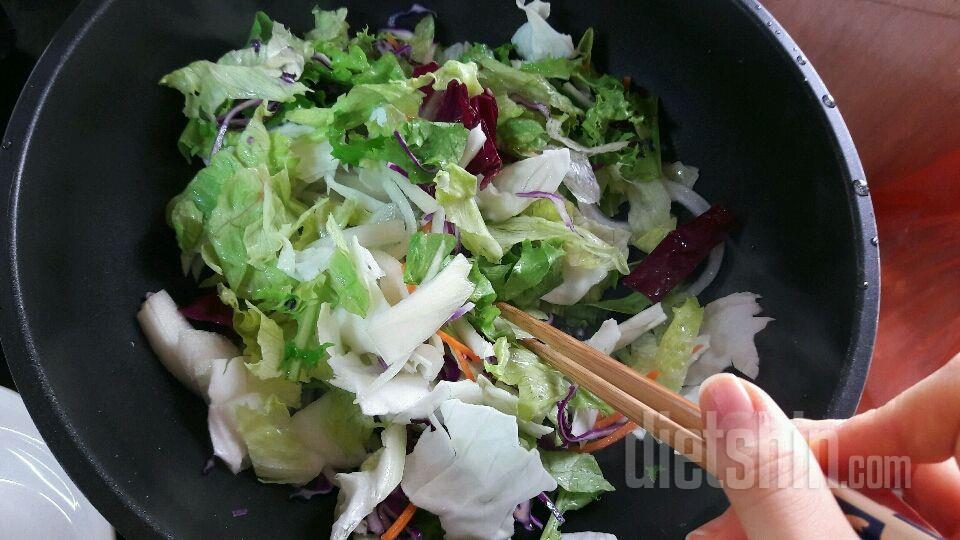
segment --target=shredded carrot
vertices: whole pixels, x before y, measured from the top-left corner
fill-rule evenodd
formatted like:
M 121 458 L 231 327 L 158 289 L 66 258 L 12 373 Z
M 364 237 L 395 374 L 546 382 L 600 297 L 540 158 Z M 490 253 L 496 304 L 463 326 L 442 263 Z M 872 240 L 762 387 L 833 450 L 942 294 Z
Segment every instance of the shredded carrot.
M 408 291 L 408 293 L 412 293 L 416 290 L 417 286 L 413 284 L 406 284 L 406 287 Z
M 452 348 L 457 349 L 468 358 L 474 361 L 482 362 L 482 359 L 468 347 L 457 339 L 442 331 L 438 331 L 437 334 L 440 338 Z
M 389 44 L 395 48 L 397 48 L 400 46 L 399 44 L 393 36 L 388 34 L 384 38 L 384 40 L 388 42 Z
M 624 418 L 623 414 L 615 411 L 609 415 L 598 418 L 594 424 L 593 429 L 602 429 L 610 426 L 618 422 Z M 661 374 L 659 370 L 654 370 L 647 373 L 646 377 L 652 380 L 656 380 Z
M 463 372 L 467 379 L 474 381 L 475 377 L 470 366 L 468 361 L 464 357 L 461 351 L 451 346 L 451 350 L 462 372 Z
M 704 346 L 703 344 L 696 344 L 692 349 L 692 353 L 694 353 L 694 354 L 700 351 Z
M 624 418 L 623 413 L 615 412 L 607 416 L 600 418 L 596 421 L 594 425 L 594 429 L 601 429 L 609 426 L 614 424 L 618 422 Z
M 381 540 L 395 540 L 399 535 L 407 526 L 410 522 L 417 509 L 417 507 L 411 502 L 400 514 L 390 527 L 380 536 Z
M 590 453 L 598 451 L 619 441 L 627 435 L 638 428 L 639 426 L 633 422 L 627 422 L 615 431 L 603 438 L 590 442 L 579 448 L 572 448 L 573 451 L 583 453 Z

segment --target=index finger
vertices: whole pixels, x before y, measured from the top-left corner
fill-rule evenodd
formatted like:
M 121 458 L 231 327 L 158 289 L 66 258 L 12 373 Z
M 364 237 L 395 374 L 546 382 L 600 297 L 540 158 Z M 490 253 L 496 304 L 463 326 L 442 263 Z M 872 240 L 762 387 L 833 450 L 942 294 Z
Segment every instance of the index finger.
M 956 455 L 960 438 L 960 354 L 944 366 L 886 404 L 842 423 L 833 432 L 838 447 L 844 455 L 859 455 L 909 456 L 914 462 L 927 463 L 938 463 Z M 812 445 L 818 443 L 817 433 L 813 433 Z

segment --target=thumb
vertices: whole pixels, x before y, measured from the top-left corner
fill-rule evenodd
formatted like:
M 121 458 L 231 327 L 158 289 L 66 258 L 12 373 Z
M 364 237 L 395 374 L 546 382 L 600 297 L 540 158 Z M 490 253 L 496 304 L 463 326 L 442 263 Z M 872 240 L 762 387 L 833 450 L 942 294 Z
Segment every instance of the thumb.
M 803 438 L 786 416 L 767 394 L 752 384 L 729 374 L 719 374 L 702 383 L 700 398 L 707 452 L 742 529 L 751 538 L 821 538 L 838 539 L 857 538 L 827 486 L 826 481 Z M 687 537 L 707 536 L 700 529 Z M 732 528 L 737 525 L 737 520 L 725 519 Z

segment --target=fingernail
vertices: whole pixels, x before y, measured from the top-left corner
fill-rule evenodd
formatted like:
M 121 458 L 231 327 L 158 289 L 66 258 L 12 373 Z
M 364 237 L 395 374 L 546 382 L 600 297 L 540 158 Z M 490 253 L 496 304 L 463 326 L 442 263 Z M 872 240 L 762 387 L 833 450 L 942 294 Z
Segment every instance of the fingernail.
M 690 540 L 694 539 L 705 538 L 708 536 L 707 533 L 700 529 L 692 531 L 686 535 L 685 540 Z
M 721 374 L 709 378 L 701 387 L 700 403 L 703 411 L 711 411 L 716 414 L 718 427 L 723 428 L 731 428 L 745 423 L 754 418 L 757 410 L 745 387 L 738 378 L 730 374 Z

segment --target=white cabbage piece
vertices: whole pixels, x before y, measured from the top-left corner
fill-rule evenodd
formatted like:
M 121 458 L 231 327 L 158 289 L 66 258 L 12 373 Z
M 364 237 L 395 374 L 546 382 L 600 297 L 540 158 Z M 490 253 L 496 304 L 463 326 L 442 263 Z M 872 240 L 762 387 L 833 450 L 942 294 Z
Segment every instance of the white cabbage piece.
M 254 409 L 262 408 L 267 397 L 273 396 L 285 405 L 296 406 L 300 404 L 300 387 L 297 383 L 283 379 L 260 379 L 251 374 L 245 365 L 246 357 L 238 357 L 230 359 L 217 359 L 212 361 L 208 370 L 209 384 L 206 391 L 206 397 L 209 402 L 208 417 L 208 427 L 215 456 L 225 463 L 235 475 L 250 465 L 247 448 L 239 429 L 236 414 L 237 407 L 242 406 Z
M 394 305 L 403 299 L 410 295 L 403 278 L 403 268 L 400 262 L 391 255 L 381 250 L 371 249 L 370 251 L 374 259 L 382 270 L 384 275 L 379 281 L 379 286 L 384 297 L 390 305 Z
M 239 355 L 239 351 L 235 345 L 223 335 L 213 332 L 192 329 L 183 331 L 180 334 L 176 350 L 176 354 L 183 366 L 188 372 L 192 371 L 188 387 L 196 393 L 205 395 L 210 382 L 212 364 L 216 360 L 227 360 Z
M 693 188 L 699 177 L 699 169 L 694 166 L 686 165 L 679 161 L 669 164 L 663 165 L 663 173 L 667 180 L 679 183 L 689 188 Z
M 467 278 L 472 264 L 462 255 L 458 255 L 434 277 L 420 286 L 406 298 L 389 308 L 368 318 L 366 322 L 366 331 L 372 346 L 389 366 L 407 360 L 414 349 L 436 333 L 446 322 L 467 300 L 474 289 L 474 284 Z
M 336 511 L 337 518 L 331 530 L 331 540 L 346 540 L 365 517 L 399 485 L 404 473 L 404 465 L 406 449 L 406 428 L 402 425 L 394 424 L 389 426 L 380 434 L 384 446 L 365 460 L 359 472 L 336 474 L 335 481 L 340 487 Z
M 439 375 L 444 363 L 444 356 L 443 349 L 428 343 L 425 343 L 418 346 L 411 355 L 408 367 L 417 372 L 427 381 L 433 381 Z
M 455 399 L 443 402 L 440 407 L 444 427 L 423 433 L 408 458 L 401 485 L 412 503 L 437 515 L 447 535 L 459 539 L 507 539 L 513 534 L 513 512 L 517 505 L 544 491 L 556 489 L 557 483 L 544 468 L 537 450 L 526 450 L 520 446 L 516 418 L 486 406 L 468 404 Z
M 589 156 L 618 151 L 629 145 L 629 141 L 618 141 L 593 147 L 587 147 L 579 143 L 568 137 L 564 136 L 561 121 L 557 118 L 551 118 L 546 121 L 546 131 L 550 138 L 561 143 L 568 148 L 585 156 Z
M 485 359 L 495 356 L 493 345 L 477 332 L 475 328 L 466 320 L 462 318 L 451 323 L 451 327 L 460 341 L 476 353 L 480 358 Z
M 430 393 L 429 382 L 417 373 L 413 374 L 401 371 L 388 380 L 379 383 L 378 380 L 384 372 L 377 362 L 366 362 L 355 353 L 331 356 L 329 364 L 335 374 L 330 384 L 357 394 L 357 401 L 363 413 L 369 416 L 401 413 L 411 407 Z M 378 386 L 374 387 L 376 381 Z
M 432 213 L 441 209 L 435 199 L 419 187 L 410 182 L 408 178 L 393 170 L 383 166 L 382 173 L 392 180 L 403 192 L 406 197 L 424 213 Z
M 571 35 L 561 34 L 549 25 L 546 21 L 550 14 L 550 3 L 539 0 L 534 0 L 525 5 L 525 0 L 517 0 L 517 6 L 526 12 L 528 22 L 524 23 L 514 34 L 510 41 L 517 47 L 518 52 L 525 60 L 534 61 L 549 58 L 571 58 L 575 51 Z
M 666 321 L 667 317 L 660 303 L 656 303 L 619 324 L 613 319 L 606 319 L 597 331 L 586 343 L 592 347 L 608 355 L 631 344 L 643 334 L 652 330 Z
M 235 411 L 235 406 L 244 406 L 254 408 L 262 407 L 262 398 L 257 394 L 248 394 L 227 403 L 217 404 L 211 404 L 208 409 L 208 427 L 214 454 L 218 458 L 235 474 L 249 467 L 250 463 L 247 447 L 239 431 Z
M 580 301 L 593 286 L 599 283 L 605 278 L 610 269 L 604 266 L 593 267 L 575 266 L 568 264 L 565 260 L 561 270 L 563 278 L 562 283 L 543 296 L 541 300 L 557 305 L 572 305 Z
M 328 268 L 330 260 L 336 248 L 336 244 L 330 235 L 326 235 L 296 251 L 288 242 L 281 250 L 278 262 L 278 268 L 298 281 L 310 281 Z M 345 240 L 350 243 L 355 239 L 363 248 L 388 250 L 392 247 L 402 245 L 407 239 L 403 221 L 399 219 L 392 219 L 380 222 L 363 224 L 345 229 L 341 232 Z
M 516 197 L 516 193 L 541 191 L 554 194 L 570 169 L 571 157 L 568 148 L 545 150 L 542 154 L 518 161 L 503 168 L 485 189 L 477 193 L 477 201 L 484 217 L 494 222 L 501 221 L 519 214 L 538 199 L 526 197 Z
M 563 180 L 564 185 L 566 186 L 578 201 L 578 204 L 594 204 L 599 201 L 601 194 L 601 190 L 595 174 L 589 161 L 585 155 L 575 151 L 571 151 L 571 165 L 569 170 Z
M 174 301 L 164 289 L 150 295 L 144 302 L 137 316 L 139 322 L 153 350 L 167 370 L 172 374 L 185 386 L 198 395 L 204 396 L 209 380 L 209 369 L 210 361 L 220 358 L 228 359 L 240 354 L 235 346 L 223 336 L 210 332 L 195 330 L 179 311 Z
M 705 306 L 701 334 L 709 336 L 709 347 L 692 367 L 703 363 L 697 370 L 699 381 L 688 378 L 686 384 L 697 384 L 711 374 L 719 372 L 731 365 L 749 377 L 754 379 L 759 373 L 759 357 L 754 340 L 756 334 L 765 328 L 774 319 L 767 317 L 756 317 L 762 310 L 758 302 L 760 295 L 750 292 L 740 292 L 715 300 Z
M 482 128 L 482 124 L 477 124 L 475 127 L 469 130 L 467 139 L 463 153 L 459 161 L 459 165 L 465 168 L 476 156 L 482 148 L 486 141 L 487 137 Z
M 454 43 L 443 49 L 437 60 L 439 64 L 443 64 L 450 60 L 457 60 L 471 47 L 471 43 L 466 41 Z
M 465 403 L 490 406 L 501 412 L 515 417 L 518 413 L 519 398 L 510 392 L 497 386 L 481 374 L 478 373 L 476 382 L 466 379 L 454 382 L 446 381 L 441 381 L 423 398 L 401 413 L 390 416 L 391 421 L 399 423 L 409 423 L 415 419 L 425 419 L 432 416 L 442 403 L 452 399 L 456 399 Z M 553 428 L 529 421 L 518 421 L 520 430 L 528 434 L 538 438 L 553 432 Z
M 617 536 L 607 533 L 588 531 L 590 532 L 561 533 L 561 540 L 617 540 Z

